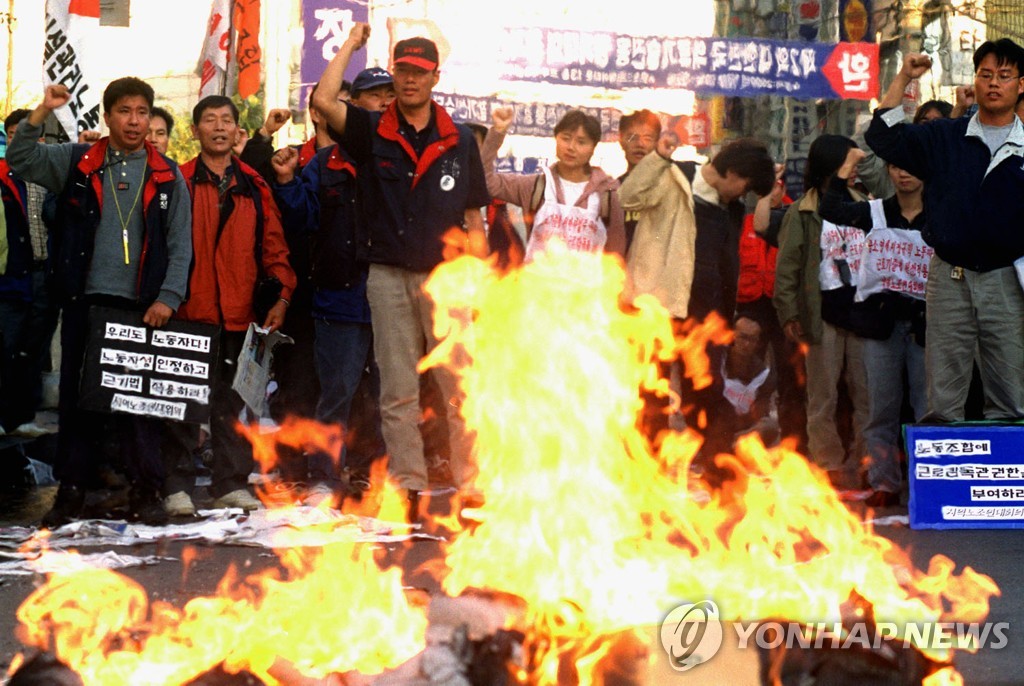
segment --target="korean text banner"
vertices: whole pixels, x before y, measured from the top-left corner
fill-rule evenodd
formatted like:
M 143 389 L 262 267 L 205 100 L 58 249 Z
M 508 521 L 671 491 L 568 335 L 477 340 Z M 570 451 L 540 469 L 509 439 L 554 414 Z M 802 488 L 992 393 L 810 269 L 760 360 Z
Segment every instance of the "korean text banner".
M 870 100 L 878 95 L 879 53 L 877 44 L 861 43 L 826 44 L 747 38 L 723 38 L 635 36 L 614 33 L 516 27 L 503 30 L 499 53 L 505 79 L 620 89 L 662 87 L 742 97 L 777 95 L 801 98 L 852 99 Z
M 67 87 L 71 97 L 66 106 L 53 112 L 72 142 L 77 141 L 80 131 L 98 129 L 100 117 L 100 97 L 102 90 L 89 80 L 88 67 L 83 58 L 88 44 L 92 40 L 99 25 L 100 9 L 99 0 L 47 0 L 45 19 L 45 43 L 43 53 L 43 85 L 59 84 Z
M 347 38 L 355 22 L 368 22 L 368 5 L 364 2 L 360 3 L 353 0 L 302 0 L 304 36 L 301 65 L 301 78 L 303 84 L 313 84 L 319 81 L 321 75 L 329 62 Z M 354 53 L 345 74 L 344 78 L 350 81 L 362 70 L 366 68 L 366 50 L 361 50 Z
M 493 96 L 471 96 L 434 91 L 432 95 L 434 100 L 448 111 L 457 123 L 478 123 L 490 126 L 493 110 L 510 105 L 514 110 L 514 122 L 510 133 L 521 136 L 552 137 L 555 124 L 570 110 L 579 109 L 597 119 L 602 129 L 602 141 L 618 141 L 620 119 L 625 115 L 622 111 L 611 107 L 579 107 L 563 103 L 515 102 Z M 681 143 L 701 148 L 709 146 L 708 131 L 709 126 L 707 114 L 684 116 L 656 113 L 662 123 L 663 129 L 673 129 L 679 136 Z

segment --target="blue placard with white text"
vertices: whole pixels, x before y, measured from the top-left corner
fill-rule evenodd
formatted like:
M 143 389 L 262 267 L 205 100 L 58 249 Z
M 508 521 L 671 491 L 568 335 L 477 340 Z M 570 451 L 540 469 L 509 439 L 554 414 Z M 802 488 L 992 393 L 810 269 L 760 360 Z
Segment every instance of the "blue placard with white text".
M 905 427 L 910 489 L 909 514 L 911 529 L 969 529 L 1024 528 L 1024 425 L 961 424 L 957 425 L 909 425 Z

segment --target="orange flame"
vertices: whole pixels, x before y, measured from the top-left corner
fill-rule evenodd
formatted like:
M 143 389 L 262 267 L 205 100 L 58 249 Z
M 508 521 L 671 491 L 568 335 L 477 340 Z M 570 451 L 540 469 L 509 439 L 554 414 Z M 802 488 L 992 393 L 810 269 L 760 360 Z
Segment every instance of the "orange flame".
M 306 676 L 318 678 L 350 671 L 373 675 L 404 662 L 424 647 L 426 623 L 425 609 L 411 605 L 402 591 L 401 569 L 377 570 L 369 546 L 333 545 L 314 555 L 307 550 L 286 551 L 281 558 L 289 573 L 268 572 L 237 581 L 233 572 L 224 578 L 216 596 L 195 598 L 179 609 L 165 602 L 149 602 L 145 589 L 132 580 L 107 569 L 80 570 L 70 575 L 55 575 L 26 599 L 18 611 L 19 639 L 27 645 L 52 652 L 76 671 L 87 685 L 184 684 L 222 663 L 229 672 L 246 670 L 274 685 L 275 663 L 286 663 Z
M 602 666 L 613 660 L 636 627 L 656 625 L 679 602 L 714 599 L 727 620 L 788 619 L 810 623 L 843 619 L 850 597 L 862 596 L 878 620 L 900 624 L 983 618 L 997 588 L 990 578 L 937 555 L 926 573 L 915 569 L 904 552 L 866 526 L 839 501 L 826 476 L 786 445 L 767 450 L 754 436 L 740 439 L 734 455 L 718 455 L 716 463 L 733 476 L 717 491 L 690 477 L 689 466 L 701 439 L 691 431 L 666 434 L 656 454 L 635 421 L 642 408 L 641 388 L 669 392 L 657 364 L 681 354 L 696 384 L 710 372 L 700 365 L 706 343 L 725 344 L 731 336 L 720 320 L 686 325 L 676 339 L 667 313 L 649 298 L 624 308 L 618 303 L 625 275 L 614 258 L 552 253 L 501 276 L 483 261 L 462 255 L 437 270 L 426 287 L 437 305 L 436 326 L 444 341 L 420 365 L 450 364 L 457 370 L 465 393 L 462 410 L 475 437 L 480 487 L 488 497 L 477 526 L 463 531 L 447 548 L 444 589 L 453 596 L 473 587 L 518 596 L 524 603 L 532 657 L 518 676 L 532 684 L 559 684 L 567 668 L 584 684 L 600 684 Z M 411 657 L 425 645 L 426 613 L 404 595 L 399 569 L 378 570 L 368 546 L 334 545 L 317 552 L 297 548 L 279 554 L 285 570 L 239 578 L 229 572 L 214 595 L 194 599 L 181 608 L 149 600 L 143 588 L 119 574 L 101 569 L 54 575 L 18 609 L 19 637 L 27 645 L 54 652 L 90 684 L 181 684 L 222 663 L 230 671 L 247 670 L 273 685 L 283 670 L 317 678 L 348 671 L 374 675 Z M 273 437 L 249 433 L 261 464 L 273 464 L 277 444 L 334 448 L 340 439 L 299 421 Z M 375 491 L 365 499 L 383 519 L 401 520 L 406 503 L 375 466 Z M 953 669 L 930 676 L 928 686 L 954 686 L 963 682 Z
M 638 389 L 650 383 L 650 370 L 664 349 L 668 315 L 651 301 L 639 301 L 637 310 L 618 306 L 624 274 L 615 260 L 587 255 L 549 254 L 502 278 L 468 257 L 437 269 L 426 287 L 437 305 L 437 333 L 449 337 L 422 365 L 449 364 L 461 375 L 467 426 L 476 433 L 475 454 L 481 471 L 477 485 L 488 496 L 481 525 L 448 545 L 444 589 L 453 596 L 469 588 L 496 589 L 524 598 L 538 635 L 562 648 L 540 655 L 536 683 L 554 685 L 565 650 L 576 655 L 577 667 L 598 662 L 603 644 L 594 637 L 614 634 L 633 626 L 658 624 L 678 602 L 715 599 L 729 620 L 781 617 L 808 623 L 842 619 L 842 607 L 855 591 L 869 601 L 878 620 L 897 623 L 937 621 L 949 615 L 965 622 L 987 613 L 989 596 L 999 592 L 992 580 L 969 569 L 954 577 L 952 562 L 938 556 L 926 575 L 914 570 L 905 553 L 863 524 L 838 499 L 825 474 L 786 446 L 768 450 L 753 436 L 740 440 L 735 456 L 720 455 L 716 463 L 734 474 L 721 490 L 699 499 L 687 495 L 700 484 L 689 481 L 686 469 L 696 447 L 690 434 L 664 441 L 657 457 L 637 428 Z M 687 326 L 678 348 L 696 382 L 707 379 L 706 342 L 720 344 L 730 339 L 720 319 Z M 459 363 L 467 353 L 472 364 Z

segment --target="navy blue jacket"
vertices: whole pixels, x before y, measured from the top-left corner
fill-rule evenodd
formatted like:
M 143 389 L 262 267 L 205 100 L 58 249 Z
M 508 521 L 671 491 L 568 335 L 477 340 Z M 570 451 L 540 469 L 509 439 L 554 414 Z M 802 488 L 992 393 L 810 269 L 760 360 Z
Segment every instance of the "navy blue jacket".
M 317 288 L 340 289 L 352 288 L 361 278 L 365 278 L 365 264 L 359 265 L 356 258 L 356 169 L 350 157 L 335 145 L 321 148 L 311 162 L 303 167 L 300 175 L 287 184 L 274 184 L 274 190 L 285 225 L 293 230 L 302 230 L 313 237 L 310 259 L 312 284 Z
M 353 106 L 348 106 L 346 128 L 343 134 L 330 133 L 357 163 L 363 233 L 359 242 L 359 257 L 367 262 L 396 266 L 415 272 L 430 271 L 444 260 L 444 235 L 452 229 L 462 230 L 466 209 L 483 207 L 489 204 L 478 147 L 472 133 L 467 127 L 455 124 L 443 108 L 432 102 L 434 124 L 430 129 L 423 152 L 419 155 L 401 132 L 397 104 L 393 103 L 384 113 L 368 112 Z
M 890 127 L 882 118 L 887 110 L 877 110 L 865 137 L 866 142 L 878 156 L 925 181 L 924 201 L 929 219 L 922 231 L 923 237 L 941 259 L 953 265 L 981 272 L 1007 267 L 1024 254 L 1024 149 L 1019 142 L 1008 140 L 996 154 L 1004 157 L 986 176 L 987 170 L 993 158 L 983 139 L 968 132 L 968 127 L 977 118 L 941 119 L 918 125 L 899 123 Z
M 30 301 L 32 292 L 31 273 L 34 259 L 27 216 L 28 198 L 26 184 L 11 171 L 6 161 L 0 159 L 0 197 L 3 203 L 7 228 L 8 255 L 6 268 L 0 277 L 0 298 L 17 300 Z
M 57 213 L 51 235 L 51 264 L 53 283 L 58 299 L 75 300 L 83 295 L 91 262 L 95 233 L 100 221 L 103 195 L 101 169 L 106 149 L 106 138 L 94 145 L 77 145 L 73 148 L 70 174 L 57 202 Z M 174 192 L 176 177 L 176 164 L 147 145 L 148 154 L 143 193 L 144 240 L 136 288 L 140 305 L 148 306 L 157 299 L 166 276 L 169 256 L 167 241 L 170 201 Z

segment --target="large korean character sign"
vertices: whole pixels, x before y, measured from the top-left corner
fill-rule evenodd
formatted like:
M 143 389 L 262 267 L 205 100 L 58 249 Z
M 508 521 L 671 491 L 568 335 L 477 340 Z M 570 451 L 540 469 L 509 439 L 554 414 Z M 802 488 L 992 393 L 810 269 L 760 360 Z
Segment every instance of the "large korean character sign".
M 304 37 L 301 66 L 301 76 L 303 85 L 308 87 L 303 92 L 303 98 L 307 95 L 309 86 L 317 82 L 327 65 L 347 38 L 350 31 L 355 23 L 368 21 L 368 3 L 360 3 L 354 0 L 303 0 L 303 17 Z M 345 79 L 352 81 L 359 72 L 366 68 L 366 50 L 354 52 L 345 74 Z
M 219 326 L 174 320 L 157 329 L 144 325 L 142 313 L 97 307 L 90 310 L 90 328 L 80 392 L 80 406 L 84 409 L 102 412 L 135 414 L 179 422 L 202 423 L 209 421 L 211 390 L 219 339 Z
M 878 45 L 869 43 L 839 43 L 835 48 L 822 70 L 839 99 L 869 99 L 877 96 L 879 89 Z

